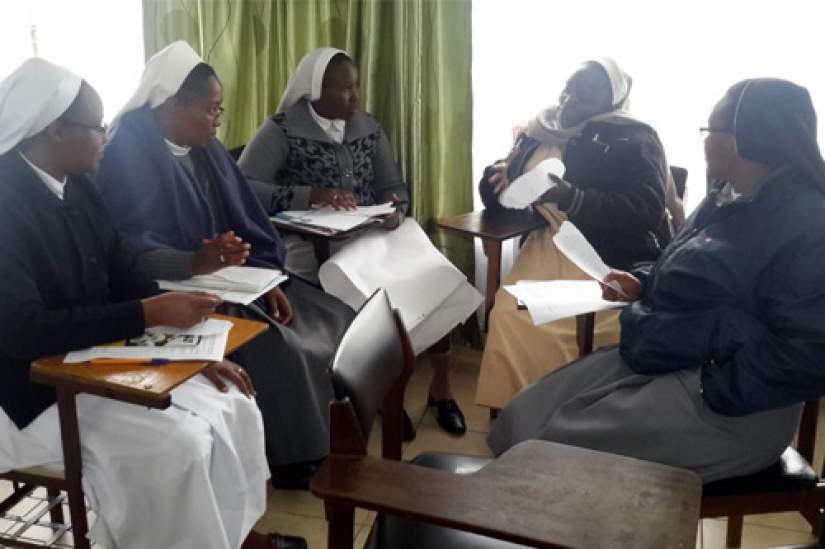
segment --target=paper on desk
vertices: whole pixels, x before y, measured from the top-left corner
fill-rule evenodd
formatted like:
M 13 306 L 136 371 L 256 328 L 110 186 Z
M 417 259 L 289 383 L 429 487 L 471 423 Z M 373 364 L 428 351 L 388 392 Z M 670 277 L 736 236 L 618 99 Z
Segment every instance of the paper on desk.
M 370 221 L 376 216 L 393 213 L 395 209 L 390 202 L 379 205 L 358 207 L 354 210 L 336 210 L 330 207 L 308 210 L 302 210 L 284 211 L 277 214 L 276 218 L 290 222 L 339 231 L 347 231 Z
M 201 360 L 218 361 L 223 359 L 229 332 L 233 323 L 225 320 L 207 319 L 206 321 L 190 328 L 182 329 L 171 327 L 151 327 L 140 337 L 107 345 L 97 346 L 67 353 L 63 363 L 77 363 L 102 358 L 133 359 L 137 361 L 157 359 L 166 360 Z
M 161 289 L 172 291 L 204 291 L 215 294 L 225 301 L 247 305 L 262 295 L 286 280 L 287 276 L 279 270 L 244 266 L 229 266 L 208 275 L 197 275 L 187 280 L 177 281 L 158 280 L 158 284 Z
M 499 196 L 499 201 L 503 206 L 513 209 L 522 209 L 532 204 L 547 191 L 556 186 L 555 182 L 550 178 L 549 173 L 561 178 L 565 171 L 565 165 L 557 158 L 553 157 L 542 161 L 531 170 L 517 178 L 506 187 Z
M 549 281 L 520 281 L 516 284 L 504 286 L 504 289 L 525 304 L 534 325 L 538 325 L 581 314 L 625 306 L 627 303 L 606 301 L 602 299 L 602 291 L 599 283 L 593 280 L 553 280 Z
M 597 281 L 602 282 L 611 269 L 606 265 L 592 246 L 574 224 L 569 221 L 563 221 L 557 233 L 553 237 L 553 241 L 558 249 L 583 271 Z M 614 281 L 607 284 L 621 295 L 625 295 L 618 282 Z

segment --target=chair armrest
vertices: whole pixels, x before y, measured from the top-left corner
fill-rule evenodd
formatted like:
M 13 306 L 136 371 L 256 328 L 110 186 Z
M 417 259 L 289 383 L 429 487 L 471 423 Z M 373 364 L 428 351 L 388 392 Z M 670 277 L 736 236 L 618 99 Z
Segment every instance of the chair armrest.
M 312 479 L 311 490 L 330 507 L 360 507 L 419 521 L 460 529 L 516 543 L 534 546 L 567 546 L 596 545 L 610 547 L 690 547 L 694 546 L 701 494 L 701 481 L 693 472 L 629 458 L 542 441 L 528 441 L 515 447 L 474 474 L 462 475 L 369 456 L 331 455 Z

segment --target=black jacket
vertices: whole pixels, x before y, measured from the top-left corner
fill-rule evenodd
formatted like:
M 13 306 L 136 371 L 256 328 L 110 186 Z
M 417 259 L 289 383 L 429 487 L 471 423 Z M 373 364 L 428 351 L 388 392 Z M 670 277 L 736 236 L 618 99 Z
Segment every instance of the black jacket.
M 655 131 L 645 124 L 618 124 L 605 121 L 593 121 L 585 125 L 580 136 L 570 140 L 562 157 L 566 168 L 564 177 L 578 192 L 558 205 L 566 213 L 569 220 L 577 226 L 607 264 L 617 269 L 628 269 L 636 263 L 655 260 L 672 238 L 665 212 L 665 193 L 668 167 L 662 145 Z M 538 142 L 530 138 L 525 138 L 520 141 L 519 151 L 510 163 L 508 177 L 512 180 L 522 174 L 528 158 L 538 146 Z M 479 191 L 487 209 L 502 209 L 485 176 L 480 183 Z
M 825 202 L 825 196 L 803 171 L 789 165 L 772 174 L 754 195 L 720 207 L 716 203 L 718 188 L 712 191 L 643 281 L 643 297 L 622 312 L 621 354 L 632 370 L 645 374 L 660 374 L 680 369 L 701 367 L 705 401 L 719 414 L 739 416 L 818 398 L 825 394 Z
M 143 309 L 139 299 L 156 291 L 156 285 L 133 273 L 134 258 L 124 250 L 102 200 L 86 178 L 71 179 L 67 182 L 63 201 L 59 200 L 14 150 L 0 157 L 0 309 L 0 406 L 18 427 L 23 428 L 56 400 L 53 390 L 29 382 L 30 363 L 36 358 L 139 335 L 144 331 Z

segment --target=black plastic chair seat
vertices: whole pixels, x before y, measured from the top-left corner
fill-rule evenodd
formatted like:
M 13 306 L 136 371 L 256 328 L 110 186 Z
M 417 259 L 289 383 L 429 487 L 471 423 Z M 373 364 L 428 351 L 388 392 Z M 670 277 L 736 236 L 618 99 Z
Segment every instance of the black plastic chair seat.
M 759 472 L 749 475 L 716 481 L 705 485 L 703 489 L 703 496 L 728 496 L 755 493 L 803 490 L 809 489 L 817 484 L 818 477 L 815 471 L 810 465 L 794 448 L 788 447 L 783 453 L 775 464 Z
M 365 549 L 482 549 L 514 549 L 526 547 L 479 535 L 439 526 L 406 520 L 390 515 L 379 514 L 376 518 Z M 419 455 L 410 462 L 417 465 L 451 472 L 455 474 L 472 474 L 493 460 L 492 459 L 463 455 L 432 452 L 427 452 Z

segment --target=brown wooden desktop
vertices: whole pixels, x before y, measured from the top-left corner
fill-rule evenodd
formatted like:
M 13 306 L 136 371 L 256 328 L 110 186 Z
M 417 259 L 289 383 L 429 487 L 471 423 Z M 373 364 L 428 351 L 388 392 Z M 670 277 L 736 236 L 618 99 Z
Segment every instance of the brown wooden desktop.
M 535 214 L 530 210 L 497 211 L 483 210 L 455 216 L 439 218 L 437 222 L 439 227 L 449 231 L 454 231 L 469 237 L 477 237 L 481 239 L 484 252 L 487 259 L 487 276 L 485 292 L 485 327 L 494 303 L 496 293 L 500 285 L 501 269 L 501 255 L 502 243 L 507 240 L 524 235 L 536 229 L 543 228 L 547 224 L 540 215 Z
M 0 477 L 15 482 L 47 487 L 52 495 L 56 490 L 67 490 L 75 547 L 81 549 L 89 547 L 85 534 L 88 528 L 83 498 L 81 453 L 75 397 L 79 393 L 87 393 L 157 409 L 164 409 L 170 407 L 172 390 L 200 372 L 208 365 L 209 361 L 189 361 L 173 362 L 160 366 L 133 364 L 63 364 L 63 354 L 38 359 L 31 365 L 31 381 L 52 386 L 56 389 L 64 458 L 64 474 L 51 477 L 32 473 L 27 470 L 13 471 Z M 216 314 L 212 318 L 230 320 L 233 324 L 227 340 L 226 356 L 269 328 L 265 323 Z M 62 521 L 62 511 L 58 510 L 52 516 L 55 522 Z M 36 547 L 16 542 L 21 547 Z M 0 506 L 6 507 L 6 500 Z

